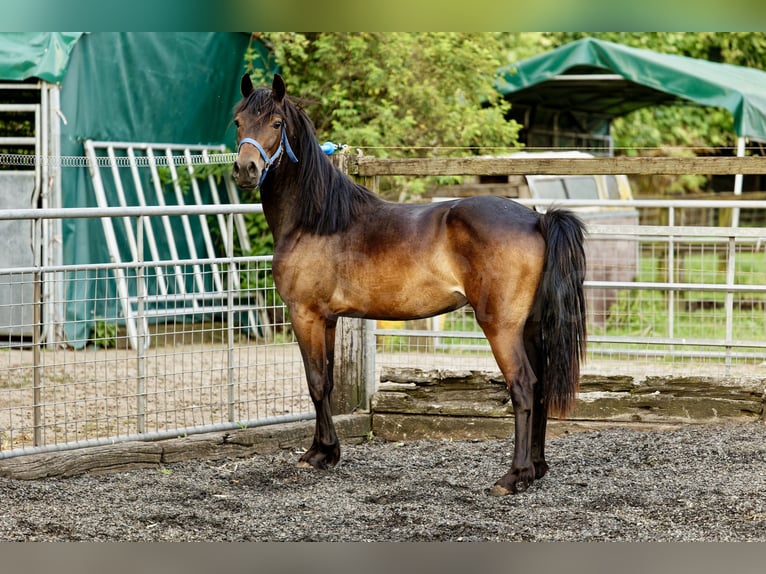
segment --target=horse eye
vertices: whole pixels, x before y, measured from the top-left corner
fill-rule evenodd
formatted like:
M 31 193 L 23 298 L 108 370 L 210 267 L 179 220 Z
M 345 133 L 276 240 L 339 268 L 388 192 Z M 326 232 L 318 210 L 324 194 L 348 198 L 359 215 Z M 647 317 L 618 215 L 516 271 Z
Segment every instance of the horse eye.
M 274 122 L 273 127 L 275 129 L 279 129 L 281 128 L 283 124 L 281 120 L 280 122 L 279 120 Z
M 239 128 L 240 126 L 240 121 L 237 119 L 235 119 L 233 123 L 234 123 L 235 127 Z

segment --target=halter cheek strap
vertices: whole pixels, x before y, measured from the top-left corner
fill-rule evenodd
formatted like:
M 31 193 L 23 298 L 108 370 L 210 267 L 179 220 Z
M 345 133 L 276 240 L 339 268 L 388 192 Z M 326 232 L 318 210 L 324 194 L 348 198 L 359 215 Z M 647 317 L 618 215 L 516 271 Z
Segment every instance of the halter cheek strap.
M 250 138 L 244 138 L 239 142 L 237 152 L 238 154 L 243 145 L 248 143 L 254 146 L 259 152 L 265 163 L 265 167 L 261 174 L 257 188 L 261 186 L 269 170 L 273 166 L 277 166 L 284 150 L 292 163 L 298 163 L 298 159 L 294 153 L 287 138 L 285 130 L 283 128 L 281 135 L 279 146 L 272 156 L 269 156 L 260 143 L 254 139 Z

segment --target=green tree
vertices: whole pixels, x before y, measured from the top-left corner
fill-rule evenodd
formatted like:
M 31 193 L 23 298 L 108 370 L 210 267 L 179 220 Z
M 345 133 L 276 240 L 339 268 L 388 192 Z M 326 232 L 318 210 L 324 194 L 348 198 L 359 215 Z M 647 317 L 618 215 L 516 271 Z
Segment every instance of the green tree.
M 289 94 L 300 99 L 315 124 L 320 141 L 328 140 L 349 145 L 379 157 L 459 156 L 468 153 L 496 153 L 517 148 L 518 124 L 504 120 L 508 105 L 494 88 L 494 80 L 508 50 L 507 37 L 501 34 L 483 33 L 261 33 L 253 36 L 270 47 L 267 55 L 254 47 L 247 54 L 247 68 L 256 83 L 269 83 L 273 69 L 278 66 L 286 80 Z M 422 191 L 423 181 L 399 181 L 397 185 L 405 187 L 409 195 Z
M 403 157 L 448 156 L 505 151 L 517 148 L 518 124 L 504 120 L 508 105 L 493 87 L 498 68 L 505 64 L 515 42 L 510 35 L 482 33 L 254 33 L 245 58 L 245 68 L 256 84 L 268 85 L 275 71 L 280 70 L 286 80 L 289 94 L 301 103 L 315 124 L 318 138 L 348 145 L 378 157 Z M 391 198 L 410 198 L 421 193 L 431 180 L 408 178 L 388 178 L 379 191 Z M 274 251 L 272 239 L 262 215 L 245 216 L 255 255 Z M 242 195 L 245 201 L 259 201 L 258 190 Z

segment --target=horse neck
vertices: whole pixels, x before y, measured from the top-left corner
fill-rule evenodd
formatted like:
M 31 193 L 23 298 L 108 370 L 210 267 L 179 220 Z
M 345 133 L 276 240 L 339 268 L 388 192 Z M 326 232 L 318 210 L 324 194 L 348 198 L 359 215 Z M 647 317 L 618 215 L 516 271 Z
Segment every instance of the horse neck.
M 300 203 L 301 189 L 298 181 L 290 171 L 289 166 L 282 166 L 271 175 L 272 179 L 261 193 L 261 199 L 264 215 L 274 238 L 275 246 L 288 234 L 300 225 L 300 211 L 298 207 Z

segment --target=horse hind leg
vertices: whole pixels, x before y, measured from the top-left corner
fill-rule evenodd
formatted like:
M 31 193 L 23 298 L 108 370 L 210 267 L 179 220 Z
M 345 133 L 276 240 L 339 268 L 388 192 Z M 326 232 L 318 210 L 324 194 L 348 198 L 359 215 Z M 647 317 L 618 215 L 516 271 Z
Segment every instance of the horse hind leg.
M 543 359 L 541 346 L 542 342 L 539 322 L 529 320 L 525 326 L 524 337 L 526 354 L 531 364 L 537 381 L 533 389 L 532 441 L 531 445 L 532 453 L 532 459 L 535 469 L 535 479 L 541 479 L 547 472 L 549 467 L 545 459 L 545 443 L 548 413 L 543 391 L 542 379 Z
M 499 479 L 491 489 L 490 494 L 497 496 L 520 492 L 526 489 L 536 479 L 536 473 L 532 455 L 533 432 L 534 387 L 536 383 L 536 378 L 525 349 L 521 327 L 499 330 L 485 329 L 493 353 L 508 386 L 514 410 L 515 431 L 514 452 L 511 469 Z

